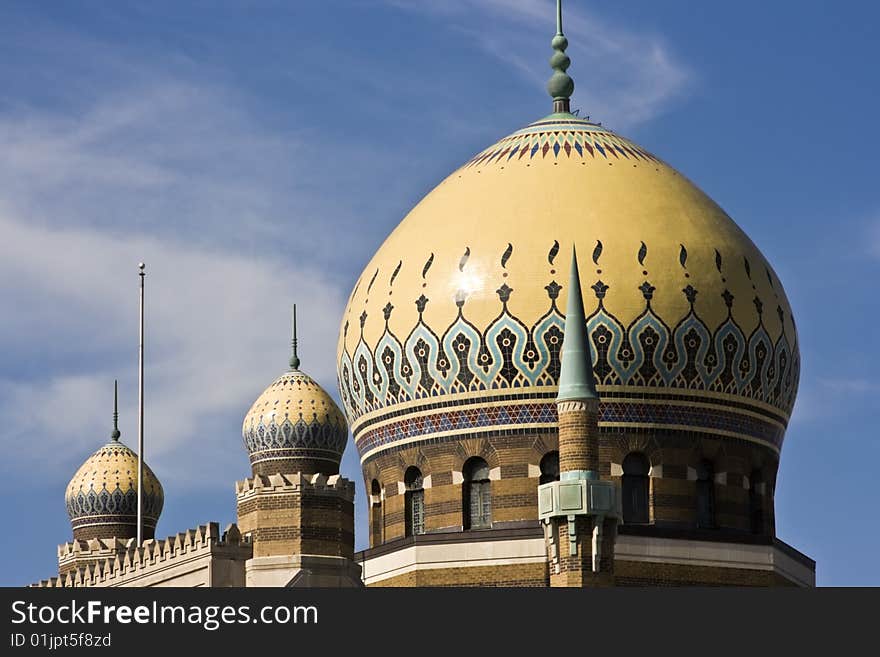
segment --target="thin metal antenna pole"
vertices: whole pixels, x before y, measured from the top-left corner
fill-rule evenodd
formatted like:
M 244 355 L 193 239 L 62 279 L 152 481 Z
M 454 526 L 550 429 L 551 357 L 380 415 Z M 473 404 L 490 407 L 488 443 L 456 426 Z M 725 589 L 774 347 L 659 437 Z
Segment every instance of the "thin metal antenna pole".
M 138 462 L 137 485 L 138 498 L 137 503 L 137 546 L 140 547 L 143 543 L 143 486 L 144 452 L 144 294 L 145 264 L 140 262 L 139 267 L 140 286 L 139 303 L 139 364 L 138 368 L 139 394 L 138 435 Z

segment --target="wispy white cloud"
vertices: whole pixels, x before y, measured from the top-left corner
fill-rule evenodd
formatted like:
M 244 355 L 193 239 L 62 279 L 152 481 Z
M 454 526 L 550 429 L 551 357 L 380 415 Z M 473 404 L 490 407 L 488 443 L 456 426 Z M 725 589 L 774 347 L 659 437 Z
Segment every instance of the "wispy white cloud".
M 654 119 L 685 93 L 694 78 L 693 72 L 677 58 L 660 35 L 623 28 L 569 3 L 565 10 L 564 30 L 570 41 L 568 52 L 573 62 L 570 72 L 576 83 L 573 105 L 615 128 L 626 129 Z M 542 85 L 549 77 L 549 41 L 555 29 L 555 11 L 551 0 L 446 0 L 442 2 L 427 0 L 383 0 L 388 4 L 401 9 L 432 14 L 445 20 L 457 30 L 466 32 L 475 44 L 534 83 Z M 536 32 L 542 30 L 547 39 L 536 39 Z
M 871 380 L 856 378 L 851 379 L 821 379 L 819 384 L 827 391 L 833 394 L 850 394 L 863 395 L 880 393 L 880 383 Z
M 135 442 L 137 306 L 137 261 L 148 262 L 148 460 L 155 469 L 186 485 L 227 487 L 230 475 L 219 479 L 211 464 L 241 475 L 248 471 L 239 436 L 240 422 L 253 398 L 286 367 L 289 305 L 296 300 L 303 314 L 301 342 L 307 370 L 333 392 L 335 341 L 348 284 L 329 263 L 350 245 L 326 228 L 326 213 L 339 208 L 338 177 L 322 179 L 311 169 L 320 159 L 320 144 L 306 135 L 278 135 L 262 128 L 231 90 L 171 77 L 157 78 L 134 85 L 110 86 L 78 111 L 18 109 L 0 114 L 0 301 L 5 309 L 0 334 L 6 352 L 0 368 L 0 417 L 4 417 L 5 468 L 39 465 L 50 476 L 64 477 L 108 435 L 112 380 L 120 378 L 124 441 Z M 317 155 L 306 163 L 298 159 L 304 152 Z M 359 150 L 348 148 L 349 157 L 357 161 Z M 344 227 L 342 212 L 333 217 Z
M 148 425 L 152 465 L 177 474 L 189 473 L 196 485 L 207 483 L 211 475 L 199 466 L 206 453 L 227 462 L 245 462 L 237 436 L 238 426 L 251 401 L 286 366 L 289 301 L 300 296 L 304 318 L 301 324 L 303 359 L 311 373 L 333 390 L 335 337 L 344 299 L 341 291 L 313 266 L 294 265 L 281 259 L 250 259 L 232 253 L 143 236 L 111 237 L 88 228 L 58 229 L 29 225 L 3 212 L 0 216 L 0 297 L 4 298 L 13 286 L 25 291 L 15 311 L 35 348 L 29 357 L 39 359 L 39 345 L 63 344 L 64 351 L 92 353 L 93 359 L 48 369 L 33 361 L 29 376 L 0 378 L 0 416 L 4 417 L 8 462 L 22 464 L 36 461 L 49 469 L 83 458 L 108 435 L 112 379 L 122 378 L 122 427 L 130 445 L 134 442 L 137 320 L 137 260 L 148 261 Z
M 277 134 L 264 129 L 240 105 L 237 96 L 221 88 L 165 76 L 140 85 L 109 89 L 81 112 L 60 114 L 23 108 L 0 116 L 0 192 L 6 205 L 31 218 L 52 225 L 74 224 L 99 227 L 116 232 L 140 231 L 187 238 L 198 243 L 235 245 L 256 253 L 279 252 L 286 248 L 331 251 L 341 246 L 321 228 L 324 213 L 331 209 L 339 223 L 355 223 L 353 205 L 334 195 L 322 196 L 331 164 L 326 142 L 301 134 Z M 312 235 L 311 244 L 287 239 L 292 227 Z M 350 148 L 347 155 L 356 161 L 360 151 Z
M 864 413 L 866 397 L 880 394 L 880 383 L 857 376 L 848 377 L 837 376 L 835 377 L 806 377 L 802 378 L 797 400 L 791 419 L 790 426 L 795 429 L 835 421 L 852 420 L 854 414 Z

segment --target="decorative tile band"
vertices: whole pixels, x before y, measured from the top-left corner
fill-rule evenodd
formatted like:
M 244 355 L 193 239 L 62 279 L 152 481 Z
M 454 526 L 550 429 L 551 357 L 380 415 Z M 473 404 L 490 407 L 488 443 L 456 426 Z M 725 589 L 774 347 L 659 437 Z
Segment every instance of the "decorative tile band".
M 123 492 L 118 486 L 112 493 L 105 488 L 97 492 L 93 488 L 86 491 L 79 491 L 66 499 L 67 511 L 74 527 L 102 523 L 114 522 L 125 523 L 130 521 L 137 516 L 137 490 L 133 487 Z M 144 510 L 144 517 L 153 518 L 153 525 L 160 515 L 164 504 L 164 497 L 160 494 L 145 491 L 143 496 Z
M 393 417 L 383 422 L 372 422 L 359 431 L 356 443 L 362 461 L 382 451 L 405 444 L 409 445 L 442 441 L 446 438 L 458 440 L 465 434 L 474 435 L 515 430 L 519 433 L 557 430 L 558 420 L 555 402 L 551 400 L 536 401 L 527 399 L 500 401 L 496 398 L 488 398 L 464 407 L 447 407 L 433 413 L 415 412 Z M 662 397 L 655 400 L 617 400 L 600 402 L 599 415 L 600 429 L 628 428 L 645 430 L 701 432 L 726 437 L 733 437 L 763 444 L 778 452 L 782 444 L 785 426 L 768 414 L 750 413 L 732 406 L 726 407 L 722 400 L 696 404 L 686 401 L 673 401 Z
M 407 337 L 400 339 L 388 328 L 393 306 L 389 303 L 385 309 L 385 330 L 375 347 L 368 345 L 361 336 L 352 355 L 343 350 L 338 371 L 339 388 L 356 440 L 365 426 L 361 418 L 374 418 L 385 409 L 406 407 L 417 401 L 436 399 L 436 403 L 448 406 L 479 391 L 508 391 L 533 397 L 556 393 L 565 320 L 556 305 L 561 286 L 554 281 L 546 286 L 549 310 L 530 327 L 510 312 L 507 304 L 513 290 L 505 285 L 498 289 L 501 313 L 484 329 L 477 328 L 465 315 L 465 299 L 458 299 L 458 315 L 449 327 L 428 327 L 422 313 L 430 300 L 423 295 L 417 300 L 418 320 Z M 687 394 L 690 390 L 740 398 L 743 403 L 755 402 L 775 408 L 786 422 L 795 398 L 800 364 L 796 341 L 790 343 L 784 329 L 774 341 L 764 326 L 762 301 L 754 297 L 756 326 L 745 331 L 732 316 L 734 297 L 726 288 L 721 295 L 728 311 L 726 318 L 712 330 L 693 309 L 698 290 L 688 284 L 682 291 L 689 302 L 689 312 L 672 323 L 665 322 L 650 305 L 656 288 L 646 281 L 640 288 L 644 296 L 645 310 L 626 325 L 603 306 L 609 286 L 600 280 L 593 285 L 598 304 L 586 321 L 593 345 L 593 368 L 598 386 L 645 388 L 658 392 Z M 784 328 L 785 314 L 780 304 L 776 310 Z
M 598 125 L 580 121 L 551 121 L 535 123 L 505 138 L 481 152 L 465 164 L 464 168 L 531 160 L 535 158 L 559 157 L 606 160 L 628 160 L 661 163 L 659 159 L 632 142 L 617 135 Z
M 297 458 L 314 451 L 335 454 L 337 462 L 345 448 L 348 436 L 347 426 L 342 422 L 336 423 L 333 418 L 326 414 L 322 419 L 316 415 L 308 422 L 301 416 L 293 421 L 286 417 L 278 424 L 273 420 L 266 425 L 261 421 L 255 425 L 245 426 L 243 433 L 244 444 L 250 458 L 251 464 L 272 458 Z

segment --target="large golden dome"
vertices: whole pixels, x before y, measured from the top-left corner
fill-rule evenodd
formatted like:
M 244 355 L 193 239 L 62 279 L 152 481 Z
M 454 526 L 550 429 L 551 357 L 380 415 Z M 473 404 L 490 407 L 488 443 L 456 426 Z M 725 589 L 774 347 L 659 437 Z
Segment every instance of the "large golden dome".
M 476 433 L 556 428 L 555 404 L 566 289 L 567 254 L 574 244 L 581 255 L 583 290 L 601 402 L 600 427 L 697 432 L 752 441 L 779 451 L 797 389 L 799 362 L 795 326 L 783 287 L 765 258 L 733 220 L 687 178 L 636 144 L 597 124 L 561 111 L 525 127 L 479 153 L 430 192 L 393 231 L 363 271 L 351 295 L 342 322 L 338 347 L 338 376 L 341 395 L 362 460 L 388 449 L 429 441 L 456 440 Z

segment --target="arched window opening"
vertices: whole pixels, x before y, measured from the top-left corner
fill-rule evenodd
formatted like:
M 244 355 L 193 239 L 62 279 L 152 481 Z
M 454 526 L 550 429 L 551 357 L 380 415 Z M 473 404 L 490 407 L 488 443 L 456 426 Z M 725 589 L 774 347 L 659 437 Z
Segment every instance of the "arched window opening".
M 544 455 L 540 462 L 540 474 L 539 483 L 543 484 L 554 481 L 559 481 L 559 455 L 558 451 L 551 451 Z
M 370 529 L 371 546 L 374 547 L 382 543 L 383 520 L 382 513 L 381 487 L 377 479 L 373 479 L 371 483 L 371 506 Z
M 466 462 L 463 469 L 463 503 L 464 529 L 485 529 L 491 527 L 491 495 L 488 464 L 482 459 L 478 457 L 473 457 Z
M 416 466 L 410 466 L 406 471 L 404 476 L 405 492 L 405 536 L 422 535 L 425 531 L 424 497 L 423 480 L 421 471 Z
M 749 496 L 751 531 L 754 534 L 762 534 L 764 531 L 764 497 L 761 493 L 763 479 L 760 470 L 754 470 L 749 477 Z
M 715 528 L 715 495 L 714 468 L 712 463 L 707 460 L 703 460 L 698 464 L 697 471 L 696 491 L 697 509 L 697 526 L 700 528 Z
M 372 501 L 373 505 L 381 505 L 381 488 L 377 479 L 373 479 L 371 485 L 371 495 L 373 499 Z
M 649 476 L 650 465 L 648 460 L 643 454 L 634 452 L 629 454 L 624 458 L 622 466 L 623 472 L 622 479 L 623 523 L 628 524 L 643 524 L 649 522 Z

